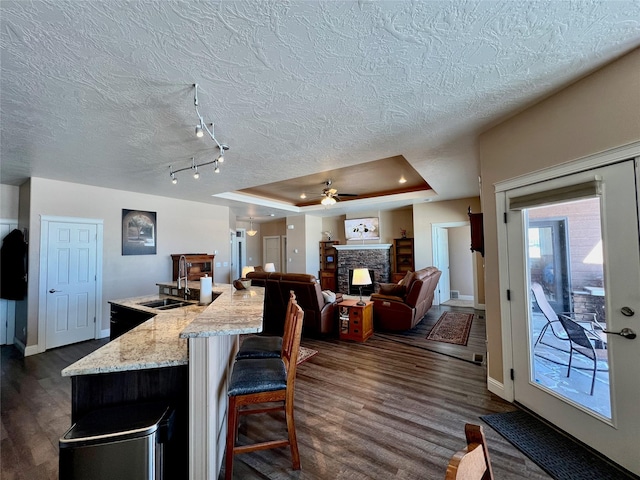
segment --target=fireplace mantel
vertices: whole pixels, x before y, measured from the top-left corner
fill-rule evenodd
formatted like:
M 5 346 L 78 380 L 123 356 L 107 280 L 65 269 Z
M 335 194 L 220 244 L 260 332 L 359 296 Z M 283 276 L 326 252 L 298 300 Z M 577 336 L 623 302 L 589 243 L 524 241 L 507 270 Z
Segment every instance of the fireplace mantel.
M 390 249 L 393 244 L 359 244 L 341 245 L 333 245 L 334 248 L 339 251 L 344 250 L 363 250 L 384 249 Z

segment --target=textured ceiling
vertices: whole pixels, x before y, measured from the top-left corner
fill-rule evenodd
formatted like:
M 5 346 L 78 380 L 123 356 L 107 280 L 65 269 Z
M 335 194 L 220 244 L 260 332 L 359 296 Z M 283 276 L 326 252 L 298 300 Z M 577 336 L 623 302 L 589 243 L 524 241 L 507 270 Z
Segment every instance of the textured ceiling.
M 437 200 L 478 195 L 477 133 L 489 126 L 588 73 L 640 44 L 640 1 L 399 1 L 191 1 L 1 1 L 1 26 L 1 182 L 15 185 L 35 176 L 233 206 L 237 215 L 258 217 L 272 210 L 279 216 L 286 212 L 267 202 L 240 203 L 230 192 L 367 162 L 402 155 L 432 188 Z M 218 152 L 210 138 L 196 139 L 192 84 L 199 83 L 200 111 L 208 122 L 215 122 L 216 137 L 230 146 L 219 174 L 204 166 L 197 182 L 184 172 L 177 186 L 169 182 L 169 169 L 212 160 Z

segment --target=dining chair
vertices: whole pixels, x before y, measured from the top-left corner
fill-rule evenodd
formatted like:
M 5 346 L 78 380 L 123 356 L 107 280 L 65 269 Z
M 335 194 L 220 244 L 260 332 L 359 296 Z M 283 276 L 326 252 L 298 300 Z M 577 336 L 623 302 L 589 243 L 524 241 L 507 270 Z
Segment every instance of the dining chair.
M 465 448 L 455 453 L 451 458 L 447 467 L 445 480 L 493 480 L 494 478 L 489 454 L 482 426 L 468 423 L 465 426 L 465 433 L 467 445 Z
M 282 352 L 280 358 L 255 358 L 239 359 L 234 363 L 228 387 L 228 409 L 225 468 L 225 479 L 231 480 L 233 471 L 233 460 L 235 455 L 259 450 L 289 446 L 291 451 L 293 470 L 300 470 L 301 464 L 297 441 L 294 414 L 294 388 L 304 313 L 295 300 L 295 295 L 291 292 L 285 330 L 282 340 Z M 287 438 L 271 440 L 245 445 L 237 445 L 238 423 L 240 416 L 272 412 L 274 411 L 284 411 L 287 430 Z

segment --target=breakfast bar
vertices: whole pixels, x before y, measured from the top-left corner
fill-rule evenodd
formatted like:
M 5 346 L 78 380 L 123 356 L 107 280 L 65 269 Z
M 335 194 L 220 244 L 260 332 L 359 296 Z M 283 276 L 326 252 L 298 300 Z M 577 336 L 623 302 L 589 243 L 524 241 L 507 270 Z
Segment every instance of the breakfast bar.
M 163 400 L 171 403 L 176 410 L 175 431 L 177 448 L 168 459 L 172 469 L 168 476 L 185 476 L 188 467 L 190 479 L 214 479 L 218 476 L 224 451 L 224 425 L 227 405 L 226 390 L 227 377 L 237 349 L 239 334 L 260 332 L 262 328 L 264 289 L 259 286 L 237 291 L 232 285 L 218 284 L 214 287 L 214 301 L 208 305 L 200 305 L 196 302 L 185 302 L 178 307 L 164 310 L 143 305 L 177 297 L 159 294 L 110 301 L 111 306 L 149 314 L 150 318 L 63 370 L 61 374 L 72 378 L 72 424 L 92 410 L 123 404 Z

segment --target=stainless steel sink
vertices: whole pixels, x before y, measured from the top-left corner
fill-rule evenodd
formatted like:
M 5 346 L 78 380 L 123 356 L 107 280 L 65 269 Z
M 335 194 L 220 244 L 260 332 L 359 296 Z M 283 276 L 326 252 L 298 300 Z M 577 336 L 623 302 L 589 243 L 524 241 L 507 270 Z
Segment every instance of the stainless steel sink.
M 196 304 L 192 302 L 174 298 L 166 298 L 157 300 L 139 303 L 139 305 L 159 310 L 165 310 L 184 307 Z

